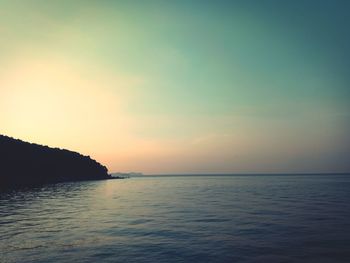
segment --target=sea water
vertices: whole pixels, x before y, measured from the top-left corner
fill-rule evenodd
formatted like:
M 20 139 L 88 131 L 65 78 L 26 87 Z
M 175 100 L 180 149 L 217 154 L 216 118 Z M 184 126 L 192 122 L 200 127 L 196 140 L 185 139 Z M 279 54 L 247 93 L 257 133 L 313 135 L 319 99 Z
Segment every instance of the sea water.
M 0 262 L 192 262 L 350 262 L 350 175 L 323 175 L 192 176 L 154 177 L 133 178 L 122 180 L 116 180 L 64 183 L 29 189 L 13 190 L 0 193 Z

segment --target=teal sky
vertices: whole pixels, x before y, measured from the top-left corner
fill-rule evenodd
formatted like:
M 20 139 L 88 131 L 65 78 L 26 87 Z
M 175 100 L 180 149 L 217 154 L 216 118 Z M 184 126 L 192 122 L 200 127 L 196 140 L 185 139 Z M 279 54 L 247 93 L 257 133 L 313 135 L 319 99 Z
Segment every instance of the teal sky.
M 72 149 L 92 156 L 107 165 L 110 171 L 138 171 L 147 173 L 312 172 L 350 172 L 350 118 L 349 114 L 350 52 L 350 5 L 348 1 L 87 1 L 0 1 L 0 133 L 40 143 Z

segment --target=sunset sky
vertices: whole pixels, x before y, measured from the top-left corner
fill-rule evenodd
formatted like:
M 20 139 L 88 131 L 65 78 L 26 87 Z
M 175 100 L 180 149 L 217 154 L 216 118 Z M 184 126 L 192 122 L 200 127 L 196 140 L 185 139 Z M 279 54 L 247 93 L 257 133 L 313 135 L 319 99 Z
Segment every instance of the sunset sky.
M 77 1 L 32 1 L 0 0 L 0 133 L 27 141 L 74 150 L 90 156 L 107 166 L 110 172 L 177 173 L 213 173 L 350 172 L 350 26 L 350 1 L 269 1 L 265 0 L 249 1 Z

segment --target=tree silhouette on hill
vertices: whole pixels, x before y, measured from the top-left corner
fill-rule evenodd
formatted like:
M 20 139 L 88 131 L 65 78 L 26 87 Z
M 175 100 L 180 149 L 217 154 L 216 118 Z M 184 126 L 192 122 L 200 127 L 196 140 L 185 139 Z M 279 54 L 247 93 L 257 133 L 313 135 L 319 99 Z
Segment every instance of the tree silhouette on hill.
M 26 142 L 6 136 L 0 134 L 0 187 L 31 185 L 71 181 L 90 180 L 107 179 L 111 178 L 107 171 L 107 168 L 91 158 L 72 151 L 35 144 Z

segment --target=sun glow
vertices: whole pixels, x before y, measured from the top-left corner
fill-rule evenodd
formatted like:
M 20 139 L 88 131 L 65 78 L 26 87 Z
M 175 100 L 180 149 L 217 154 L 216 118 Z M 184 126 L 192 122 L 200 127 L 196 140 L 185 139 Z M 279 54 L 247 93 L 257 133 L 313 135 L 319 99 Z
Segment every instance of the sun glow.
M 67 147 L 82 151 L 91 151 L 94 146 L 108 145 L 106 138 L 113 136 L 116 148 L 119 144 L 125 144 L 125 137 L 130 127 L 131 119 L 122 111 L 122 102 L 124 94 L 117 90 L 124 90 L 138 82 L 132 79 L 103 75 L 89 74 L 88 70 L 76 67 L 69 63 L 53 58 L 47 59 L 24 59 L 13 64 L 0 73 L 1 109 L 0 117 L 3 133 L 26 140 L 56 146 Z M 101 133 L 103 136 L 94 136 Z M 116 138 L 124 138 L 122 141 Z

